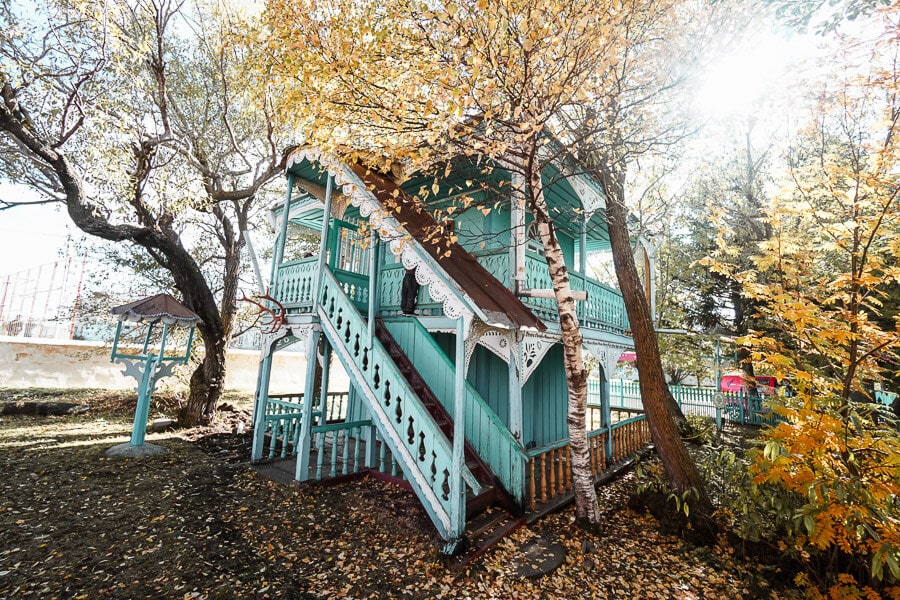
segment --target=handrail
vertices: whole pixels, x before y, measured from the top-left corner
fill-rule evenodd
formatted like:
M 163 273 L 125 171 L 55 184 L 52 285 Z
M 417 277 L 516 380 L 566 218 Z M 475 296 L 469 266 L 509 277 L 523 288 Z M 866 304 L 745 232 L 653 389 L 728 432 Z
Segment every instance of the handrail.
M 362 427 L 372 425 L 372 420 L 359 420 L 357 421 L 336 423 L 317 426 L 312 426 L 311 431 L 314 433 L 318 433 L 331 432 L 346 429 L 351 429 L 357 427 Z
M 619 421 L 611 426 L 605 426 L 588 432 L 586 437 L 590 438 L 607 433 L 645 419 L 645 415 L 640 415 Z M 537 447 L 526 450 L 529 457 L 533 457 L 542 453 L 568 445 L 570 442 L 569 438 L 562 438 L 562 439 Z
M 340 283 L 328 268 L 322 272 L 322 289 L 319 315 L 323 330 L 350 377 L 359 382 L 362 394 L 367 402 L 369 411 L 393 455 L 404 467 L 410 484 L 416 491 L 440 533 L 446 539 L 453 537 L 463 515 L 453 513 L 450 491 L 450 477 L 463 476 L 477 495 L 481 490 L 467 466 L 462 466 L 462 473 L 453 473 L 452 452 L 449 442 L 410 386 L 378 339 L 369 339 L 368 325 L 345 293 Z

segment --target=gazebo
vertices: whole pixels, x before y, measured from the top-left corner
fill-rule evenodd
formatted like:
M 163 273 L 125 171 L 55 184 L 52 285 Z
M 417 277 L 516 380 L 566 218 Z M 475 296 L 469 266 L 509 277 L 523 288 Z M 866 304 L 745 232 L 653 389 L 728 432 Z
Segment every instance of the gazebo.
M 144 456 L 161 453 L 165 450 L 160 446 L 144 443 L 151 396 L 158 380 L 171 375 L 175 367 L 188 361 L 192 344 L 195 325 L 201 320 L 197 315 L 168 294 L 163 293 L 112 308 L 111 313 L 119 318 L 111 356 L 111 361 L 123 363 L 124 369 L 123 374 L 135 378 L 138 383 L 138 396 L 131 439 L 128 443 L 121 444 L 107 450 L 107 456 Z M 123 335 L 129 328 L 125 323 L 132 323 L 131 333 L 141 333 L 142 342 L 137 348 L 138 352 L 124 350 L 119 346 Z M 187 338 L 183 348 L 167 348 L 167 344 L 171 327 L 189 327 Z M 158 324 L 162 324 L 162 331 L 158 330 Z

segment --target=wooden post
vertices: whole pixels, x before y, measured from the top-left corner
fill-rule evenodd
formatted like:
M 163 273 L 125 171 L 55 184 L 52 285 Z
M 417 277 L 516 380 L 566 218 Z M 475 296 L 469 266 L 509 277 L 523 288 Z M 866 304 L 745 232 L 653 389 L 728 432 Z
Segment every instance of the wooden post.
M 273 255 L 270 275 L 269 286 L 270 292 L 274 294 L 277 280 L 278 269 L 282 261 L 286 239 L 292 192 L 294 184 L 294 176 L 289 174 L 287 191 L 282 214 L 279 234 L 276 240 Z
M 602 366 L 598 366 L 600 378 L 600 388 L 602 421 L 602 426 L 609 430 L 611 426 L 610 389 L 610 380 Z M 607 435 L 604 441 L 606 457 L 612 455 L 612 435 Z M 620 391 L 621 405 L 624 405 L 624 386 L 620 380 Z
M 466 375 L 465 352 L 465 323 L 463 318 L 458 318 L 456 328 L 454 415 L 454 421 L 451 469 L 452 473 L 450 484 L 451 492 L 451 522 L 450 533 L 452 542 L 462 537 L 465 526 L 465 507 L 464 496 L 465 492 L 462 480 L 463 456 L 465 433 L 465 383 Z
M 139 393 L 136 406 L 133 428 L 130 444 L 133 446 L 141 446 L 144 442 L 149 408 L 149 404 L 152 388 L 153 372 L 157 366 L 156 357 L 150 354 L 144 361 L 144 367 L 140 384 L 138 389 Z
M 322 290 L 322 274 L 326 266 L 328 242 L 328 235 L 332 200 L 333 182 L 333 177 L 329 174 L 327 179 L 325 197 L 323 219 L 320 235 L 320 245 L 317 269 L 314 281 L 314 293 L 312 310 L 313 314 L 317 314 L 317 309 L 319 304 Z
M 585 278 L 587 278 L 586 268 L 587 270 L 587 213 L 583 211 L 580 234 L 580 238 L 579 273 Z
M 328 388 L 329 384 L 329 370 L 331 359 L 331 347 L 326 338 L 323 338 L 323 356 L 322 373 L 320 385 L 319 407 L 320 413 L 318 421 L 318 425 L 323 426 L 327 424 L 328 418 L 328 413 L 331 408 L 329 404 Z M 298 440 L 299 438 L 299 430 L 298 432 Z
M 526 287 L 525 261 L 526 257 L 525 204 L 525 180 L 521 174 L 513 172 L 511 176 L 511 205 L 509 277 L 509 287 L 515 293 Z
M 262 457 L 265 428 L 265 417 L 271 373 L 273 345 L 265 344 L 262 350 L 263 356 L 260 362 L 257 387 L 257 393 L 254 404 L 253 423 L 253 438 L 251 450 L 251 463 L 257 463 Z
M 251 462 L 259 461 L 261 457 L 263 437 L 265 425 L 264 417 L 265 405 L 271 373 L 273 346 L 262 348 L 262 354 L 258 373 L 257 396 L 254 406 L 252 418 L 254 425 L 254 439 L 251 451 Z M 283 258 L 284 247 L 286 239 L 287 225 L 294 182 L 294 176 L 289 174 L 287 178 L 287 190 L 282 215 L 281 226 L 275 242 L 270 270 L 269 289 L 274 295 L 277 281 L 278 268 Z M 258 427 L 261 422 L 263 427 Z
M 372 347 L 375 334 L 375 320 L 379 306 L 380 295 L 379 284 L 379 267 L 380 263 L 379 258 L 379 253 L 380 247 L 378 233 L 374 229 L 370 231 L 369 276 L 368 323 L 368 346 Z
M 510 430 L 513 435 L 520 443 L 524 445 L 523 436 L 523 415 L 521 374 L 519 368 L 520 359 L 522 355 L 521 348 L 521 344 L 518 334 L 513 332 L 511 336 L 510 353 L 508 368 L 509 416 L 509 424 Z
M 295 477 L 296 481 L 306 481 L 309 477 L 310 440 L 311 428 L 315 370 L 316 358 L 316 351 L 321 331 L 310 331 L 306 354 L 307 360 L 307 369 L 301 420 L 301 428 L 299 437 Z

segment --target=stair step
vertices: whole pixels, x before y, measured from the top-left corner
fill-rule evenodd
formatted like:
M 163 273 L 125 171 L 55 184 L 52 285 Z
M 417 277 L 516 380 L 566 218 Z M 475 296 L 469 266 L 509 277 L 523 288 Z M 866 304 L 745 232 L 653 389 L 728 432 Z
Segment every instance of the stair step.
M 467 531 L 466 535 L 468 543 L 467 549 L 453 561 L 456 567 L 462 567 L 481 556 L 494 545 L 520 527 L 526 522 L 523 518 L 516 518 L 500 508 L 493 508 L 467 523 Z
M 497 490 L 492 486 L 485 486 L 480 494 L 476 496 L 467 493 L 466 502 L 466 514 L 468 520 L 472 520 L 479 516 L 494 505 L 497 500 Z

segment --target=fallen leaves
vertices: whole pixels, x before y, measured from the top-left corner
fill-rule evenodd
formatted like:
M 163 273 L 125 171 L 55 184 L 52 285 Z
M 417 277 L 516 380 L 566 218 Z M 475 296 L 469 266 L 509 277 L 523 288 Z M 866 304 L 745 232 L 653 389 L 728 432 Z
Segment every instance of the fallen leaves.
M 167 598 L 435 598 L 751 598 L 764 588 L 755 569 L 736 561 L 726 548 L 696 550 L 678 539 L 660 534 L 653 518 L 625 509 L 626 478 L 600 489 L 599 495 L 607 517 L 602 536 L 590 536 L 575 526 L 572 510 L 565 510 L 517 532 L 464 571 L 451 571 L 437 552 L 436 535 L 423 508 L 410 492 L 379 480 L 365 479 L 332 486 L 285 486 L 264 479 L 232 457 L 234 445 L 221 432 L 215 440 L 226 452 L 206 440 L 191 444 L 170 433 L 152 437 L 168 449 L 165 455 L 139 460 L 113 460 L 102 456 L 111 438 L 126 435 L 131 425 L 127 413 L 118 418 L 81 415 L 46 418 L 0 418 L 0 577 L 0 597 Z M 543 533 L 557 535 L 567 550 L 566 562 L 550 575 L 534 581 L 519 578 L 510 567 L 526 540 Z M 82 444 L 69 446 L 71 431 Z

